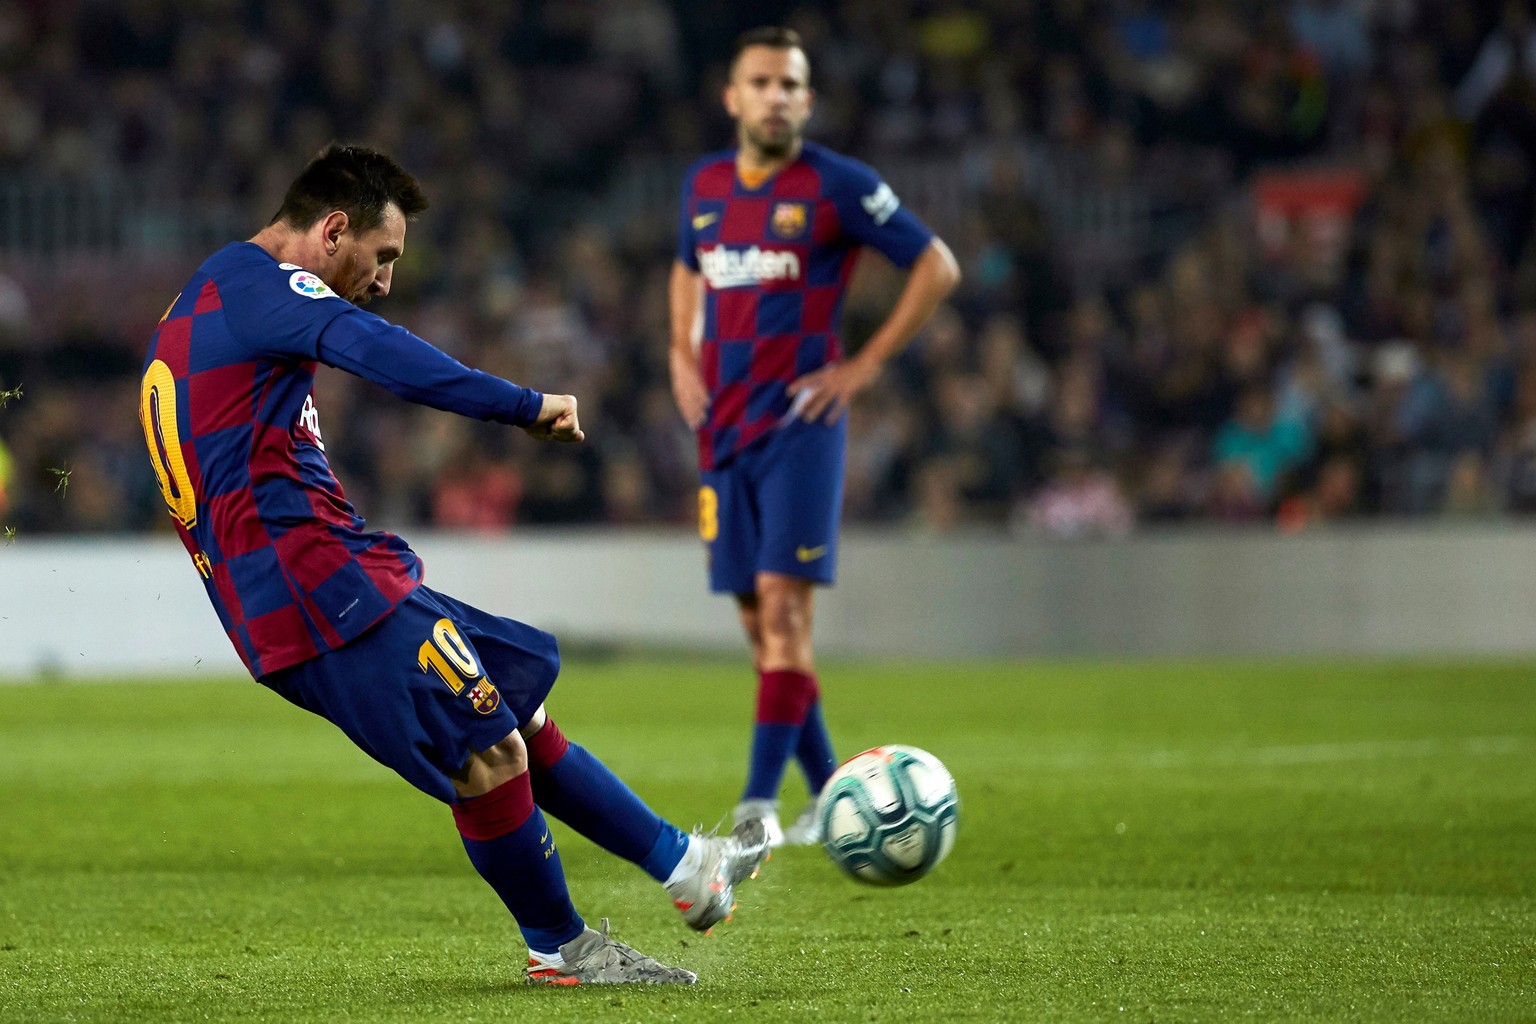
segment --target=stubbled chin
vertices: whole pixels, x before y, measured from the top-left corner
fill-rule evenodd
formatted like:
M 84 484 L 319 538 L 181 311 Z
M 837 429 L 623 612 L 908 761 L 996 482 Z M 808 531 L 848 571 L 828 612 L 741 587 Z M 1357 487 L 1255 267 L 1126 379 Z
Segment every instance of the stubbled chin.
M 759 147 L 765 155 L 772 157 L 782 157 L 788 154 L 792 146 L 793 138 L 790 134 L 786 133 L 782 136 L 775 136 L 763 132 L 756 141 Z

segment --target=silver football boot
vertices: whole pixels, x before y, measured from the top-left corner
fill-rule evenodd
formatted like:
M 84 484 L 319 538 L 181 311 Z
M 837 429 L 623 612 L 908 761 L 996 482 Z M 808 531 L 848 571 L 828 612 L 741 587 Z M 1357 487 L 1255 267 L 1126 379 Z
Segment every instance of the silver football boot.
M 545 965 L 531 957 L 525 973 L 528 984 L 556 986 L 588 984 L 695 984 L 698 975 L 690 971 L 667 966 L 610 937 L 609 919 L 602 918 L 600 930 L 587 929 L 580 935 L 560 947 L 563 966 Z
M 690 839 L 705 844 L 702 868 L 692 876 L 667 887 L 667 891 L 686 922 L 692 929 L 707 932 L 718 922 L 728 918 L 735 909 L 734 890 L 739 883 L 756 875 L 768 852 L 767 834 L 760 819 L 750 819 L 737 825 L 728 836 L 704 835 L 696 831 Z
M 742 799 L 733 810 L 733 824 L 739 827 L 747 821 L 756 820 L 762 822 L 767 838 L 767 844 L 771 849 L 784 845 L 784 833 L 779 820 L 777 801 L 766 799 Z

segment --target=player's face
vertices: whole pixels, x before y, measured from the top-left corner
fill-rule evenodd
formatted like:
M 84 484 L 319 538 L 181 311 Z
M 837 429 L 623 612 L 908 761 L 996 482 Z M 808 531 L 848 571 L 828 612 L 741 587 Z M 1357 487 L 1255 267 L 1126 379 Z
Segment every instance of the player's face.
M 809 86 L 809 66 L 804 52 L 798 48 L 781 49 L 767 46 L 752 46 L 745 49 L 738 58 L 725 93 L 725 103 L 728 113 L 737 121 L 741 142 L 756 149 L 765 157 L 774 158 L 788 156 L 799 142 L 812 109 L 813 93 Z
M 393 265 L 403 252 L 406 221 L 397 205 L 386 204 L 380 225 L 360 233 L 348 229 L 339 237 L 333 281 L 327 282 L 339 295 L 358 305 L 366 304 L 374 296 L 382 297 L 388 294 L 391 285 Z

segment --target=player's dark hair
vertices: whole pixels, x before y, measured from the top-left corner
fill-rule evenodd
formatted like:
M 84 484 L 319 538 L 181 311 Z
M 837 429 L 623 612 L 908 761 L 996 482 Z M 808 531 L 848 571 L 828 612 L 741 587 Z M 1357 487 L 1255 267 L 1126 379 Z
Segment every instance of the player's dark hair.
M 311 161 L 290 186 L 272 223 L 282 221 L 297 229 L 306 229 L 331 212 L 338 210 L 347 213 L 352 230 L 362 232 L 377 227 L 382 221 L 385 207 L 393 202 L 408 219 L 428 208 L 428 200 L 416 179 L 388 155 L 364 146 L 332 144 Z
M 747 31 L 738 36 L 733 46 L 728 67 L 733 72 L 740 57 L 747 48 L 755 46 L 763 46 L 778 50 L 799 49 L 804 50 L 803 42 L 798 32 L 791 28 L 780 26 L 761 26 Z

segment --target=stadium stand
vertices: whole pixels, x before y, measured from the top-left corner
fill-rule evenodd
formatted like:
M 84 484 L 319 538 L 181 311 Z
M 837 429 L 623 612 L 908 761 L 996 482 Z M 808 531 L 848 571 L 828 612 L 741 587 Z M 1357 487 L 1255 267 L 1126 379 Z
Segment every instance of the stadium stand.
M 808 40 L 819 101 L 812 135 L 872 163 L 954 246 L 967 275 L 957 299 L 853 410 L 848 518 L 927 531 L 975 528 L 1082 536 L 1182 522 L 1261 523 L 1288 531 L 1363 517 L 1474 517 L 1536 512 L 1536 23 L 1528 6 L 1397 0 L 1041 0 L 1037 3 L 861 0 L 816 4 L 570 0 L 560 2 L 33 0 L 0 6 L 0 392 L 22 388 L 0 413 L 0 523 L 22 533 L 163 530 L 154 477 L 144 469 L 134 383 L 147 334 L 194 259 L 266 223 L 293 168 L 330 138 L 366 140 L 393 151 L 427 183 L 435 205 L 411 232 L 397 290 L 383 311 L 469 362 L 528 385 L 577 393 L 592 442 L 575 451 L 523 444 L 512 433 L 370 396 L 370 384 L 326 373 L 315 396 L 344 486 L 379 523 L 491 530 L 541 523 L 685 523 L 693 516 L 692 442 L 672 406 L 666 378 L 665 289 L 680 171 L 695 155 L 730 141 L 718 100 L 730 39 L 753 23 L 787 21 Z M 845 336 L 856 347 L 893 284 L 872 256 L 846 311 Z

